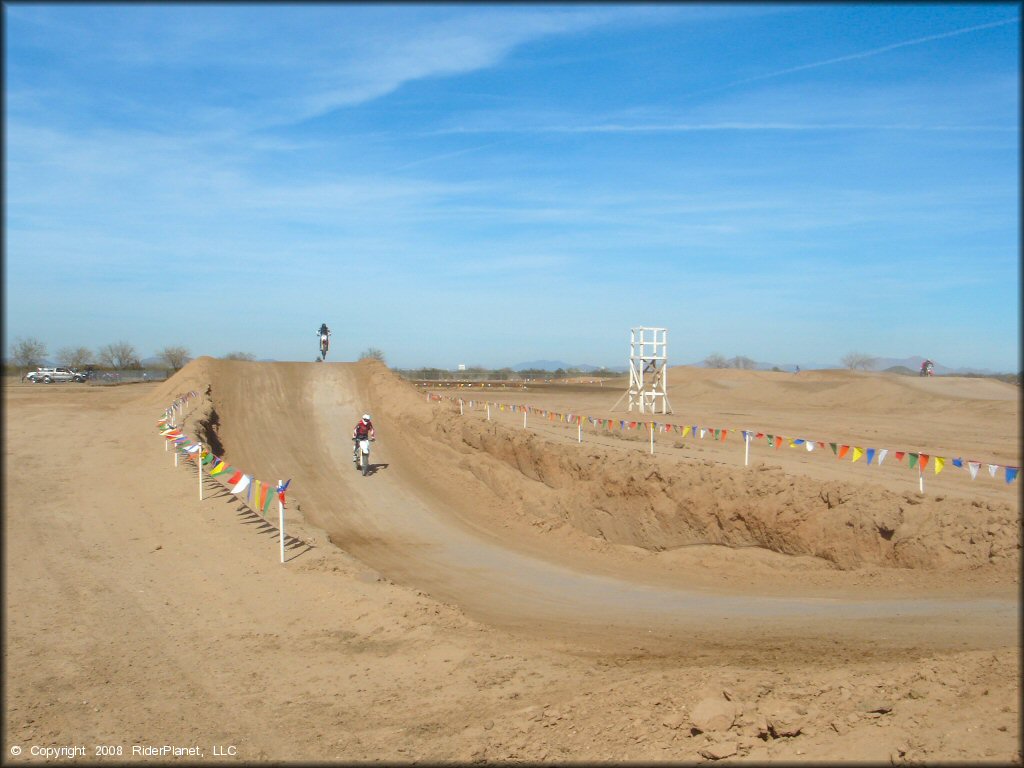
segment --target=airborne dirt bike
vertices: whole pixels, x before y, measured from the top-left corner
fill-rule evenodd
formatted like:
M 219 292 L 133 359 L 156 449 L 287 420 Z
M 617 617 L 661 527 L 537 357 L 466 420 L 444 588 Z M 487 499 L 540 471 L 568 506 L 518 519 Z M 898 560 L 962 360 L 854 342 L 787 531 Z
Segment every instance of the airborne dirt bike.
M 320 349 L 321 361 L 325 360 L 326 354 L 328 350 L 329 344 L 328 334 L 320 334 Z
M 370 453 L 370 444 L 374 439 L 368 437 L 362 438 L 353 438 L 354 447 L 353 450 L 353 457 L 356 470 L 361 471 L 364 476 L 368 475 L 370 467 L 370 463 L 369 459 Z

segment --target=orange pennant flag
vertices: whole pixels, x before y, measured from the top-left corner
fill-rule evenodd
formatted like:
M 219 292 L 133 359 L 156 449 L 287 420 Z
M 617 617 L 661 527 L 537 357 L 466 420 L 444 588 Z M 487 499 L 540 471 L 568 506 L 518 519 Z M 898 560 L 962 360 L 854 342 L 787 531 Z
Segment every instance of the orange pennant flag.
M 841 445 L 838 454 L 838 458 L 842 459 L 849 452 L 850 446 L 848 445 Z

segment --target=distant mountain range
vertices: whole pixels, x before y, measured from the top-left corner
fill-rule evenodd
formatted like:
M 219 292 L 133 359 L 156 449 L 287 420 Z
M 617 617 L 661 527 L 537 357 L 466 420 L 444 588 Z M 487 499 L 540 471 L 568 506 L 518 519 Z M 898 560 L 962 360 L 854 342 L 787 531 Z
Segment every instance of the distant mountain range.
M 588 373 L 599 370 L 606 370 L 625 373 L 629 370 L 628 366 L 615 366 L 604 368 L 597 366 L 586 364 L 571 364 L 558 360 L 537 360 L 518 363 L 509 367 L 514 371 L 518 372 L 531 369 L 536 370 L 554 371 L 559 369 L 566 370 L 574 369 L 586 373 Z
M 586 364 L 570 364 L 560 360 L 536 360 L 516 364 L 510 367 L 516 372 L 528 369 L 552 371 L 574 369 L 588 373 L 602 368 Z M 885 371 L 891 368 L 905 368 L 915 373 L 919 371 L 924 358 L 917 356 L 903 358 L 875 358 L 872 367 L 867 370 Z M 984 368 L 952 367 L 933 361 L 935 375 L 954 375 L 972 373 L 990 375 L 1003 372 Z M 770 370 L 777 369 L 788 372 L 795 371 L 798 364 L 754 361 L 754 370 Z M 799 364 L 800 370 L 818 370 L 841 369 L 845 367 L 839 362 L 825 364 L 813 362 Z M 629 371 L 628 366 L 609 366 L 606 370 L 624 373 Z M 702 360 L 682 364 L 694 367 L 706 367 Z
M 914 373 L 918 372 L 925 358 L 918 356 L 902 358 L 875 358 L 871 367 L 866 370 L 883 372 L 893 368 L 905 368 Z M 1003 372 L 982 368 L 972 368 L 962 367 L 952 368 L 933 361 L 935 375 L 957 375 L 971 373 L 990 375 Z M 776 368 L 782 371 L 792 372 L 796 370 L 797 364 L 790 363 L 780 364 L 755 361 L 755 370 L 772 370 Z M 800 364 L 801 370 L 821 370 L 842 369 L 846 367 L 838 362 L 825 364 L 809 362 Z M 698 367 L 705 367 L 704 361 L 686 364 Z

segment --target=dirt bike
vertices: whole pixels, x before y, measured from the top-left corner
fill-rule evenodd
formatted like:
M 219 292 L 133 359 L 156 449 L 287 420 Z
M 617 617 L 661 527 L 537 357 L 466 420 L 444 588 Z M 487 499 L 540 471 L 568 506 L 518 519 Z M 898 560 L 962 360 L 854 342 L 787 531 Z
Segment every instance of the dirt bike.
M 326 354 L 328 350 L 329 346 L 329 339 L 328 334 L 320 334 L 320 349 L 321 361 L 325 360 Z
M 362 472 L 363 476 L 369 475 L 370 463 L 369 459 L 370 453 L 370 444 L 374 439 L 369 437 L 361 438 L 353 438 L 354 445 L 353 450 L 353 460 L 356 470 Z
M 922 367 L 920 371 L 919 376 L 923 377 L 928 376 L 934 376 L 933 365 L 928 365 L 923 367 Z

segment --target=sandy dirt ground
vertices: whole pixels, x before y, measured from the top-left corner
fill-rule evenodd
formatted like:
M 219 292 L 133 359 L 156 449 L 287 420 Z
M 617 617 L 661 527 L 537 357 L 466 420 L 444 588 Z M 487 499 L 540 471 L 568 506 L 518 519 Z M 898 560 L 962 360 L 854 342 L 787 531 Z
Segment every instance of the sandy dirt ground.
M 674 412 L 657 421 L 729 430 L 724 442 L 655 432 L 652 456 L 649 432 L 578 428 L 541 412 L 636 420 L 619 401 L 626 384 L 440 388 L 428 392 L 400 380 L 380 364 L 264 364 L 200 358 L 167 382 L 106 387 L 4 383 L 4 758 L 6 762 L 672 762 L 1020 763 L 1020 482 L 930 468 L 920 495 L 917 472 L 889 457 L 882 466 L 755 440 L 746 467 L 740 430 L 1019 466 L 1019 388 L 992 380 L 823 371 L 778 373 L 671 368 L 669 397 Z M 280 563 L 278 530 L 207 476 L 201 502 L 195 466 L 167 451 L 155 422 L 178 395 L 194 389 L 183 428 L 233 465 L 264 480 L 290 479 L 285 564 Z M 352 470 L 350 429 L 370 409 L 378 431 L 367 478 Z M 485 402 L 533 406 L 524 429 L 521 412 L 485 408 Z

